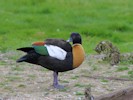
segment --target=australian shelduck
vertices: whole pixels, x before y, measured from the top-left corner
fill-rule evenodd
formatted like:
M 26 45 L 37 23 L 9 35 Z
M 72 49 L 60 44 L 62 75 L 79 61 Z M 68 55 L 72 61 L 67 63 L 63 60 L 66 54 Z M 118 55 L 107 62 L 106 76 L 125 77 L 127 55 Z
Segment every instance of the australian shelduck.
M 56 39 L 50 38 L 52 39 L 46 39 L 46 40 L 41 42 L 37 42 L 33 43 L 31 47 L 24 47 L 16 49 L 27 53 L 23 56 L 16 61 L 19 62 L 27 62 L 33 64 L 39 65 L 43 67 L 53 71 L 53 86 L 58 89 L 60 89 L 64 87 L 60 85 L 59 86 L 58 79 L 58 72 L 63 72 L 67 71 L 72 70 L 80 66 L 84 60 L 85 56 L 85 54 L 84 50 L 82 46 L 82 39 L 80 34 L 78 33 L 72 33 L 70 36 L 69 40 L 65 41 L 67 40 L 60 39 Z M 72 45 L 69 43 L 72 42 Z

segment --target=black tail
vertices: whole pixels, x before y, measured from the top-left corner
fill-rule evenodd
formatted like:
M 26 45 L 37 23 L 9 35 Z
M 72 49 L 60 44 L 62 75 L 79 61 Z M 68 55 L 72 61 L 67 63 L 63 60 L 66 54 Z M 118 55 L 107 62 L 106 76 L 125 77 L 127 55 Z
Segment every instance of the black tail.
M 16 49 L 27 53 L 32 50 L 34 50 L 34 48 L 32 47 L 22 47 L 24 48 L 20 48 Z
M 34 50 L 34 48 L 30 47 L 25 47 L 21 48 L 16 49 L 24 52 L 29 53 L 29 52 Z M 27 60 L 27 56 L 24 56 L 20 58 L 15 62 L 23 62 Z
M 28 57 L 24 56 L 20 58 L 15 62 L 19 62 L 17 63 L 22 62 L 23 62 L 27 60 L 27 58 Z
M 22 48 L 16 49 L 27 53 L 26 54 L 26 55 L 23 56 L 16 61 L 17 62 L 26 62 L 34 64 L 38 64 L 38 59 L 40 56 L 40 54 L 36 53 L 34 49 L 35 48 L 29 47 L 24 47 L 26 48 Z

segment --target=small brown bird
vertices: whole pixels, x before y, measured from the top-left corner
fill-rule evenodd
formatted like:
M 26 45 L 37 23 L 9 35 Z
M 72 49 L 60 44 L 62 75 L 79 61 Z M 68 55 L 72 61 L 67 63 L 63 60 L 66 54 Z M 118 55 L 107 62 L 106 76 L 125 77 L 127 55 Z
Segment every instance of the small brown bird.
M 32 44 L 32 47 L 25 47 L 17 49 L 18 50 L 23 51 L 27 53 L 26 55 L 18 59 L 17 62 L 27 62 L 33 64 L 39 65 L 43 67 L 53 71 L 54 72 L 53 75 L 54 80 L 53 81 L 53 85 L 54 87 L 60 89 L 64 87 L 58 84 L 58 72 L 63 72 L 67 71 L 72 70 L 80 66 L 84 60 L 85 56 L 85 54 L 84 50 L 82 46 L 82 39 L 79 33 L 73 33 L 70 35 L 70 39 L 67 41 L 60 39 L 46 39 L 45 41 L 41 42 L 36 42 Z M 72 42 L 73 43 L 72 45 L 68 42 Z

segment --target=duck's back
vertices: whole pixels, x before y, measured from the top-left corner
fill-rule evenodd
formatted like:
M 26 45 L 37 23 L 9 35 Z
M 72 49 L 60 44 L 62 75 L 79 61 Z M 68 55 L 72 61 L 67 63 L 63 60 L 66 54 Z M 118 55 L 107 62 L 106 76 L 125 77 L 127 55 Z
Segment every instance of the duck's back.
M 59 47 L 63 49 L 67 52 L 72 52 L 72 48 L 69 42 L 64 41 L 66 40 L 60 39 L 46 39 L 45 42 L 47 45 L 54 45 Z

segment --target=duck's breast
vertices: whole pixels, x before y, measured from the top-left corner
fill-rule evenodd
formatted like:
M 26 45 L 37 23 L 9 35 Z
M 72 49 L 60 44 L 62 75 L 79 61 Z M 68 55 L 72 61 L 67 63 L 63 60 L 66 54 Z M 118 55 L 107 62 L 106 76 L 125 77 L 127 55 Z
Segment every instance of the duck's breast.
M 74 44 L 72 48 L 73 52 L 72 50 L 73 56 L 73 68 L 76 68 L 80 66 L 84 60 L 85 58 L 85 53 L 83 48 L 81 44 L 75 44 L 75 46 Z

